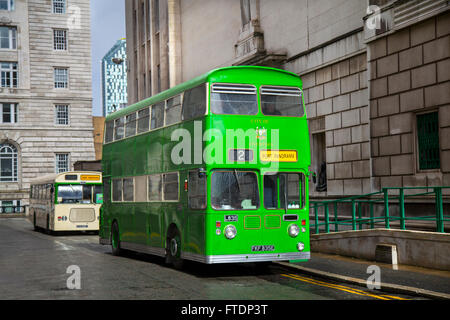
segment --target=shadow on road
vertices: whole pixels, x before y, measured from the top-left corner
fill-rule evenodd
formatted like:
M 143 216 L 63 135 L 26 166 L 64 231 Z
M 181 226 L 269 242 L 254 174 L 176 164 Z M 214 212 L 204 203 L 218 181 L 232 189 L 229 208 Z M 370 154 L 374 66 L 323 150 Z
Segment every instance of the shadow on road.
M 287 271 L 269 262 L 250 263 L 235 263 L 213 264 L 205 264 L 197 262 L 185 260 L 182 269 L 177 271 L 186 273 L 196 277 L 203 278 L 233 277 L 246 276 L 264 276 L 284 273 Z M 159 265 L 163 267 L 173 269 L 173 267 L 165 263 L 165 259 L 162 257 L 125 250 L 124 251 L 121 257 Z M 106 254 L 111 254 L 111 252 L 107 252 Z

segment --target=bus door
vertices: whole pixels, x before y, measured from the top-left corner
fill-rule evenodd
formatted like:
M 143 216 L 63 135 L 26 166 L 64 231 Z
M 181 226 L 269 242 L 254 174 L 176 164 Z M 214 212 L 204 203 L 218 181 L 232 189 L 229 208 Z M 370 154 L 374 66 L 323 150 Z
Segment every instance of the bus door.
M 274 234 L 276 229 L 280 230 L 281 224 L 285 221 L 297 221 L 299 217 L 299 211 L 302 207 L 302 198 L 300 192 L 304 180 L 302 173 L 273 173 L 263 175 L 263 202 L 265 210 L 264 223 L 265 226 L 264 231 L 265 236 L 269 237 L 270 233 Z
M 203 169 L 195 169 L 197 170 L 192 170 L 187 173 L 187 183 L 184 187 L 187 192 L 187 197 L 183 201 L 183 206 L 185 209 L 186 223 L 184 239 L 185 239 L 185 247 L 187 251 L 199 254 L 205 254 L 205 245 L 206 237 L 205 233 L 206 217 L 205 213 L 206 207 L 206 174 Z

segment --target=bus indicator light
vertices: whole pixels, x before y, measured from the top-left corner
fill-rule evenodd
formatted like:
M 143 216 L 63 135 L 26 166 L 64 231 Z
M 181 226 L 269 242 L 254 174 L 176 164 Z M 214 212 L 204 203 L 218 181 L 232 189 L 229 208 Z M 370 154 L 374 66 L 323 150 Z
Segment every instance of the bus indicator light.
M 306 226 L 306 220 L 302 220 L 301 223 L 302 226 Z
M 216 227 L 219 228 L 221 227 L 221 221 L 216 221 Z

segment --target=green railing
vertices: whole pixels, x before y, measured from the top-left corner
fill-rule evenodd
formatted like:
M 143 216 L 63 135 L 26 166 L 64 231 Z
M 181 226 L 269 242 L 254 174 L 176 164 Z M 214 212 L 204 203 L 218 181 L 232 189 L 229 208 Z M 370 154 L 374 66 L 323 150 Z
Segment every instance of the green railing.
M 313 210 L 314 220 L 310 219 L 310 227 L 317 234 L 321 232 L 335 232 L 353 230 L 372 229 L 378 227 L 390 229 L 395 227 L 405 231 L 409 221 L 417 221 L 410 229 L 424 229 L 444 233 L 445 232 L 445 222 L 450 222 L 450 215 L 444 215 L 444 211 L 443 190 L 450 190 L 450 186 L 443 187 L 409 187 L 383 188 L 380 192 L 376 192 L 363 195 L 332 200 L 326 200 L 320 201 L 310 200 L 310 217 Z M 423 205 L 429 210 L 434 206 L 435 210 L 434 214 L 422 216 L 406 215 L 405 205 L 412 206 Z M 397 215 L 392 214 L 393 210 Z M 450 206 L 447 201 L 446 205 Z

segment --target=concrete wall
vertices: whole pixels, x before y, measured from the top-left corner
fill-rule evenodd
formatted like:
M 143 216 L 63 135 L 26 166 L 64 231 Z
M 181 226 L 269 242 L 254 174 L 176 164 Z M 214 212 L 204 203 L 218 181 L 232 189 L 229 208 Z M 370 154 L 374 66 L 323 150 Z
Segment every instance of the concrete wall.
M 445 270 L 450 270 L 450 235 L 430 232 L 408 231 L 381 229 L 374 229 L 372 230 L 349 231 L 325 234 L 311 235 L 311 252 L 317 252 L 335 254 L 369 260 L 375 261 L 375 252 L 377 244 L 393 244 L 397 246 L 398 260 L 398 264 L 417 266 L 421 267 Z

